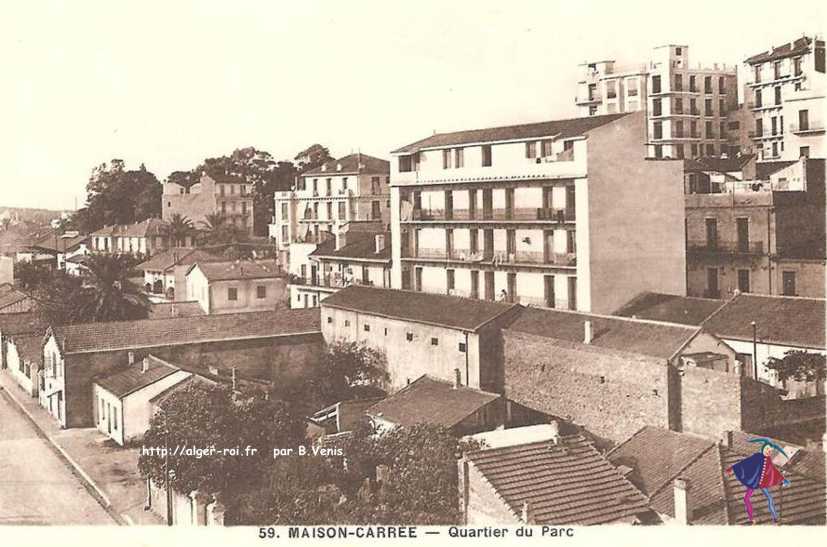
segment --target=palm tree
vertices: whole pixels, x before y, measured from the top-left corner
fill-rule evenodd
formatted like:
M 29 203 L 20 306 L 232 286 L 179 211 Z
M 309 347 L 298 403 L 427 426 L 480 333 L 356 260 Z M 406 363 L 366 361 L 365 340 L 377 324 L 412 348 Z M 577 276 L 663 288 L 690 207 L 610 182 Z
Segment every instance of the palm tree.
M 135 260 L 125 255 L 91 255 L 87 263 L 88 275 L 84 280 L 83 291 L 84 298 L 78 312 L 85 321 L 106 321 L 140 319 L 148 317 L 150 302 L 137 285 L 134 284 L 127 278 Z
M 212 213 L 205 216 L 205 220 L 202 222 L 203 242 L 209 245 L 222 245 L 246 242 L 248 238 L 246 231 L 228 221 L 227 217 L 219 213 Z
M 178 213 L 174 213 L 169 222 L 169 232 L 172 246 L 183 246 L 180 242 L 186 242 L 186 238 L 192 234 L 194 230 L 193 222 L 189 218 Z

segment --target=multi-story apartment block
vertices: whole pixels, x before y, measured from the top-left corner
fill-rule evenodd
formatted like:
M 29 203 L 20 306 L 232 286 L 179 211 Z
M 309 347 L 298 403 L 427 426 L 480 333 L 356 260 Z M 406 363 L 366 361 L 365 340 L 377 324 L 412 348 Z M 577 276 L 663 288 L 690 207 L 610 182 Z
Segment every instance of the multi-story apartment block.
M 659 158 L 664 157 L 679 158 L 728 153 L 727 132 L 727 114 L 737 107 L 737 72 L 735 68 L 716 64 L 711 68 L 695 67 L 690 66 L 688 45 L 666 45 L 654 48 L 650 61 L 631 67 L 615 66 L 615 60 L 586 62 L 583 79 L 578 82 L 578 93 L 575 99 L 580 117 L 644 110 L 647 118 L 647 156 Z
M 390 289 L 391 263 L 390 232 L 351 231 L 340 233 L 320 243 L 312 251 L 304 254 L 308 259 L 298 264 L 289 286 L 291 308 L 300 308 L 315 307 L 328 296 L 347 286 L 354 285 L 363 285 Z
M 132 224 L 107 226 L 91 234 L 90 238 L 92 251 L 99 253 L 128 254 L 147 257 L 169 248 L 170 244 L 169 226 L 167 222 L 156 218 L 152 218 Z
M 824 41 L 819 37 L 804 36 L 793 41 L 752 56 L 745 60 L 747 80 L 745 87 L 745 97 L 748 109 L 753 113 L 753 122 L 750 128 L 750 135 L 759 154 L 759 160 L 795 160 L 802 156 L 824 158 L 826 151 L 824 135 L 825 130 L 823 113 L 827 104 L 825 100 L 825 56 Z
M 647 287 L 661 286 L 664 292 L 685 293 L 682 169 L 680 162 L 645 159 L 645 119 L 642 112 L 636 112 L 437 134 L 396 150 L 391 175 L 392 287 L 587 311 L 610 312 Z
M 253 234 L 253 185 L 238 177 L 230 175 L 212 176 L 203 173 L 199 182 L 188 188 L 168 181 L 164 185 L 162 201 L 162 219 L 169 221 L 176 213 L 191 220 L 196 228 L 202 228 L 208 214 L 222 214 L 228 222 Z
M 275 214 L 270 229 L 270 237 L 275 241 L 281 262 L 286 264 L 290 243 L 318 243 L 324 239 L 322 232 L 336 233 L 350 222 L 380 221 L 386 230 L 389 219 L 389 162 L 366 154 L 356 153 L 326 163 L 302 174 L 298 179 L 294 190 L 275 192 Z
M 824 297 L 825 261 L 825 221 L 824 160 L 802 158 L 796 162 L 764 162 L 756 164 L 755 179 L 730 176 L 721 181 L 694 185 L 686 196 L 687 284 L 689 297 L 727 298 L 736 292 L 794 296 Z

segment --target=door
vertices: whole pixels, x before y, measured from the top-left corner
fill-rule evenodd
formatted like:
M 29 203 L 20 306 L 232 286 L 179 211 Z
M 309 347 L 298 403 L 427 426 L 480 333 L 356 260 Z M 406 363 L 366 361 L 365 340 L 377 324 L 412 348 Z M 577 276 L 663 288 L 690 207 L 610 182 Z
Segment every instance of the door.
M 505 188 L 505 209 L 506 207 L 505 215 L 505 219 L 509 220 L 513 219 L 514 215 L 514 188 Z
M 450 191 L 445 191 L 445 220 L 453 220 L 453 192 L 449 190 Z
M 738 269 L 738 290 L 743 293 L 750 293 L 750 269 Z
M 416 291 L 422 291 L 422 268 L 418 266 L 415 270 L 415 287 L 414 287 Z
M 792 271 L 783 271 L 782 274 L 782 288 L 784 296 L 796 296 L 796 273 Z
M 549 230 L 544 231 L 544 263 L 554 263 L 554 244 L 553 231 Z
M 471 278 L 471 292 L 470 297 L 475 299 L 479 299 L 479 271 L 473 270 L 470 272 Z
M 476 216 L 476 190 L 472 190 L 474 189 L 468 191 L 469 214 L 469 218 L 473 220 Z
M 713 218 L 705 218 L 706 238 L 706 244 L 707 248 L 712 249 L 716 249 L 718 240 L 717 231 L 717 219 Z
M 489 260 L 493 258 L 494 252 L 494 242 L 493 229 L 484 229 L 484 258 Z
M 705 296 L 709 298 L 719 298 L 718 275 L 718 268 L 707 268 L 707 293 Z
M 737 243 L 739 252 L 749 252 L 749 223 L 747 218 L 736 218 L 737 234 Z
M 566 219 L 570 221 L 575 219 L 575 187 L 572 185 L 567 185 L 566 188 L 566 203 L 565 207 L 566 213 Z
M 485 299 L 493 301 L 495 296 L 494 285 L 494 271 L 485 271 Z
M 577 310 L 577 281 L 576 277 L 567 277 L 568 291 L 568 310 Z
M 483 220 L 491 220 L 493 216 L 493 206 L 492 189 L 483 189 Z
M 508 293 L 507 298 L 508 302 L 512 302 L 512 303 L 517 301 L 516 280 L 516 273 L 507 273 L 507 279 Z

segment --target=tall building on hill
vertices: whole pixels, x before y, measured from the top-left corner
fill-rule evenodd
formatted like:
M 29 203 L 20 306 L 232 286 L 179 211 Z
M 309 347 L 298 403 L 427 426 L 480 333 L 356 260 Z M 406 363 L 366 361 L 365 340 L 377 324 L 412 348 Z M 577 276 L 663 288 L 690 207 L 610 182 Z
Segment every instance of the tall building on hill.
M 253 185 L 248 183 L 242 178 L 231 175 L 212 175 L 203 174 L 198 183 L 188 188 L 172 182 L 167 182 L 163 185 L 162 218 L 168 222 L 177 213 L 191 220 L 196 228 L 202 228 L 208 214 L 222 214 L 228 222 L 247 231 L 249 235 L 253 235 Z

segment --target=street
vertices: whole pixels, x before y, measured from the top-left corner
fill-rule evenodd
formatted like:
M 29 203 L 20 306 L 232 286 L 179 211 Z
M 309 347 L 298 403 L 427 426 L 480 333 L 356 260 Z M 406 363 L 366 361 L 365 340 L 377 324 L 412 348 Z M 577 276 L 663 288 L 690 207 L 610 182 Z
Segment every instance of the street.
M 113 520 L 84 487 L 80 480 L 73 475 L 66 463 L 57 456 L 46 439 L 39 437 L 34 427 L 7 398 L 0 387 L 0 524 L 62 525 L 81 524 L 116 524 Z

